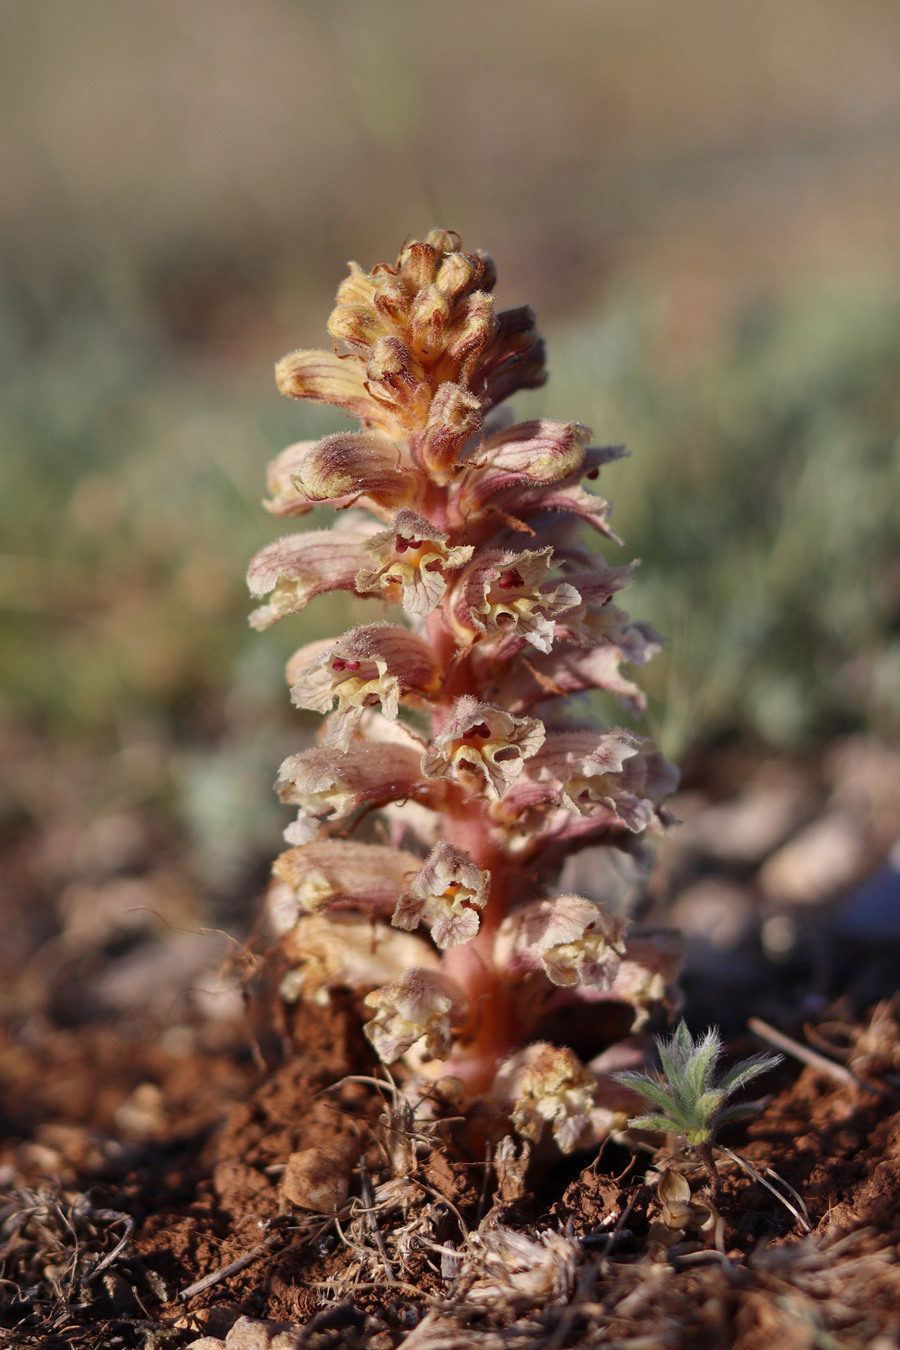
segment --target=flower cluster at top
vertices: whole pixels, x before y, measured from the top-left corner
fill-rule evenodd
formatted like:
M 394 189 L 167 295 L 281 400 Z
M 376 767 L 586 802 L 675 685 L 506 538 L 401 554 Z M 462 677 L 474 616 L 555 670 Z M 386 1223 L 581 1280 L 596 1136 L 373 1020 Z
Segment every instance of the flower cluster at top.
M 635 713 L 643 699 L 620 665 L 641 663 L 657 648 L 653 634 L 618 608 L 613 599 L 630 581 L 631 567 L 610 565 L 583 540 L 588 530 L 613 538 L 605 501 L 585 487 L 622 448 L 593 448 L 588 427 L 543 419 L 516 424 L 492 411 L 512 393 L 544 383 L 544 348 L 528 306 L 498 312 L 491 294 L 497 274 L 487 254 L 464 251 L 456 233 L 435 230 L 368 274 L 352 263 L 328 324 L 335 350 L 291 352 L 277 367 L 278 388 L 293 398 L 330 404 L 359 420 L 361 429 L 291 446 L 270 465 L 268 509 L 280 516 L 304 515 L 321 503 L 345 513 L 332 528 L 290 534 L 265 547 L 251 562 L 248 584 L 261 603 L 250 620 L 260 629 L 299 612 L 319 593 L 346 590 L 380 605 L 375 620 L 301 648 L 287 665 L 293 703 L 326 715 L 320 744 L 284 761 L 276 789 L 299 813 L 285 834 L 292 847 L 276 861 L 273 909 L 290 969 L 281 992 L 321 1003 L 339 986 L 360 992 L 371 1015 L 364 1029 L 381 1059 L 454 1078 L 529 1139 L 549 1129 L 564 1150 L 601 1135 L 609 1122 L 596 1078 L 570 1048 L 540 1039 L 540 1026 L 558 1011 L 612 999 L 630 1006 L 635 1026 L 671 994 L 678 954 L 664 937 L 626 935 L 628 922 L 589 898 L 554 893 L 553 881 L 565 856 L 590 844 L 627 848 L 665 822 L 664 797 L 674 788 L 674 771 L 648 742 L 623 728 L 602 729 L 573 717 L 571 695 L 608 690 Z

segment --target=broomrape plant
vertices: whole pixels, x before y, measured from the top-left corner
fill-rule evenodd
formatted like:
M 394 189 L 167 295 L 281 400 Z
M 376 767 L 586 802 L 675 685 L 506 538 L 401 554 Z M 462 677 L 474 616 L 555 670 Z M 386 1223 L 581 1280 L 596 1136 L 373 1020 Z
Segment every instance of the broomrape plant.
M 332 405 L 360 421 L 360 429 L 290 446 L 270 466 L 268 508 L 278 516 L 303 516 L 322 503 L 344 514 L 334 527 L 286 535 L 252 560 L 248 585 L 261 603 L 250 619 L 260 629 L 299 612 L 318 594 L 341 589 L 369 599 L 389 616 L 301 648 L 287 664 L 292 701 L 326 716 L 320 744 L 285 760 L 276 789 L 299 813 L 285 833 L 291 847 L 277 859 L 271 909 L 289 968 L 281 994 L 325 1005 L 340 986 L 360 993 L 370 1014 L 365 1033 L 386 1065 L 402 1059 L 416 1074 L 455 1079 L 458 1092 L 534 1141 L 548 1128 L 564 1151 L 602 1137 L 612 1119 L 593 1074 L 570 1048 L 542 1040 L 540 1028 L 561 1011 L 612 1000 L 630 1005 L 634 1027 L 673 996 L 679 956 L 671 937 L 627 933 L 629 922 L 586 897 L 553 894 L 553 881 L 566 856 L 591 844 L 631 850 L 668 821 L 663 800 L 676 784 L 675 771 L 649 742 L 627 729 L 574 720 L 571 697 L 590 690 L 608 690 L 636 714 L 644 699 L 620 666 L 639 665 L 657 650 L 657 638 L 613 603 L 631 579 L 632 566 L 611 566 L 582 540 L 586 529 L 614 541 L 606 502 L 583 485 L 624 452 L 620 447 L 592 448 L 590 430 L 576 422 L 536 420 L 515 424 L 495 411 L 510 395 L 545 381 L 544 348 L 528 306 L 497 312 L 491 293 L 497 274 L 488 254 L 464 251 L 456 233 L 436 230 L 368 273 L 352 263 L 329 322 L 333 351 L 293 351 L 276 368 L 278 387 L 290 397 Z
M 712 1150 L 713 1141 L 719 1128 L 726 1123 L 752 1115 L 759 1109 L 759 1102 L 725 1106 L 726 1101 L 740 1089 L 781 1062 L 782 1056 L 763 1053 L 739 1062 L 721 1077 L 716 1076 L 717 1064 L 724 1050 L 718 1029 L 711 1028 L 695 1041 L 683 1020 L 671 1037 L 655 1038 L 663 1074 L 626 1071 L 615 1074 L 616 1080 L 641 1095 L 655 1111 L 628 1120 L 630 1128 L 676 1133 L 698 1151 L 706 1166 L 714 1192 L 718 1192 L 719 1180 Z

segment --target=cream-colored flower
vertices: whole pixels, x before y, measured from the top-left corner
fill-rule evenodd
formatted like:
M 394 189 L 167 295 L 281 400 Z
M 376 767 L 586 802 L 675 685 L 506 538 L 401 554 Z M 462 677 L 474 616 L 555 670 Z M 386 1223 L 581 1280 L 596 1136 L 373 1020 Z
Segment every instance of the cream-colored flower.
M 409 459 L 392 439 L 369 433 L 339 433 L 315 442 L 302 442 L 287 448 L 268 467 L 268 484 L 271 497 L 265 504 L 274 515 L 303 515 L 322 502 L 338 509 L 345 509 L 358 503 L 386 520 L 392 518 L 398 509 L 416 505 L 423 486 L 420 477 L 412 471 Z
M 380 593 L 385 600 L 399 601 L 410 616 L 425 617 L 438 606 L 447 588 L 447 574 L 461 567 L 473 554 L 473 545 L 453 546 L 448 544 L 448 535 L 411 511 L 400 511 L 388 530 L 372 535 L 365 543 L 365 551 L 373 556 L 372 563 L 361 562 L 355 584 L 359 593 Z
M 398 901 L 392 920 L 395 926 L 413 931 L 421 921 L 429 926 L 435 942 L 441 949 L 470 941 L 479 930 L 479 911 L 487 902 L 490 874 L 477 866 L 464 851 L 446 842 L 439 842 L 431 851 L 422 866 L 408 881 L 408 890 Z
M 544 725 L 536 718 L 515 718 L 502 709 L 480 702 L 469 695 L 456 701 L 441 731 L 423 758 L 423 770 L 428 776 L 455 780 L 471 791 L 486 790 L 489 796 L 499 800 L 521 774 L 525 760 L 537 752 L 546 735 Z
M 261 597 L 271 592 L 268 603 L 254 610 L 250 617 L 250 624 L 257 630 L 267 628 L 289 614 L 300 613 L 316 595 L 333 590 L 354 590 L 356 583 L 356 576 L 365 559 L 364 549 L 371 536 L 371 527 L 363 525 L 343 530 L 324 530 L 292 535 L 275 541 L 255 556 L 250 565 L 247 580 L 252 596 Z
M 513 1125 L 518 1133 L 535 1142 L 539 1141 L 548 1124 L 562 1153 L 568 1153 L 585 1143 L 595 1142 L 594 1100 L 596 1081 L 571 1049 L 536 1041 L 510 1057 L 498 1069 L 492 1094 L 497 1101 L 510 1106 Z
M 570 731 L 552 734 L 529 768 L 529 777 L 557 792 L 560 804 L 576 815 L 606 818 L 611 825 L 617 823 L 638 834 L 653 824 L 656 805 L 677 781 L 672 768 L 655 752 L 645 753 L 640 750 L 641 739 L 622 729 L 606 732 Z
M 547 700 L 592 690 L 603 690 L 612 694 L 636 716 L 643 712 L 646 700 L 638 686 L 624 676 L 620 668 L 623 652 L 610 644 L 587 648 L 560 639 L 558 630 L 552 651 L 525 657 L 511 648 L 502 653 L 504 660 L 499 670 L 492 669 L 489 656 L 479 658 L 477 648 L 474 666 L 480 672 L 484 670 L 485 682 L 493 698 L 514 713 L 522 713 Z M 566 622 L 568 615 L 563 615 L 557 626 Z
M 455 504 L 463 520 L 476 519 L 490 512 L 506 512 L 508 504 L 533 490 L 568 478 L 579 470 L 585 460 L 585 448 L 591 436 L 590 429 L 579 424 L 556 422 L 545 419 L 517 424 L 498 432 L 487 440 L 482 448 L 467 461 Z
M 550 652 L 553 641 L 555 618 L 578 604 L 580 597 L 575 588 L 566 582 L 551 582 L 547 580 L 554 564 L 552 546 L 536 551 L 489 550 L 480 552 L 465 570 L 454 590 L 451 612 L 458 627 L 467 639 L 479 633 L 487 638 L 520 636 L 544 653 Z
M 432 479 L 443 486 L 460 471 L 460 460 L 470 439 L 477 435 L 482 426 L 481 405 L 479 399 L 456 384 L 448 382 L 439 386 L 430 406 L 426 424 L 415 440 L 415 445 Z
M 288 843 L 305 844 L 317 834 L 320 820 L 333 824 L 342 823 L 364 804 L 377 805 L 408 798 L 427 788 L 421 770 L 421 752 L 402 744 L 356 742 L 343 752 L 331 747 L 316 747 L 289 758 L 281 765 L 275 787 L 282 802 L 299 807 L 298 820 L 284 831 Z
M 499 969 L 513 975 L 540 968 L 554 985 L 566 987 L 585 986 L 608 989 L 613 987 L 622 956 L 621 941 L 630 921 L 621 916 L 608 913 L 602 906 L 581 896 L 567 895 L 531 902 L 507 917 L 495 939 L 495 963 Z
M 465 1025 L 469 1016 L 468 1002 L 456 983 L 442 972 L 428 969 L 410 969 L 394 982 L 367 995 L 364 1003 L 376 1013 L 363 1029 L 384 1063 L 393 1063 L 424 1037 L 426 1055 L 439 1060 L 449 1059 L 453 1042 L 453 1033 Z
M 383 845 L 326 839 L 318 839 L 280 854 L 273 867 L 274 876 L 290 886 L 300 906 L 308 912 L 317 912 L 329 907 L 386 910 L 394 907 L 408 880 L 420 867 L 420 859 L 412 854 Z
M 291 688 L 291 700 L 299 707 L 325 713 L 337 702 L 337 709 L 329 720 L 325 735 L 326 744 L 346 750 L 365 708 L 379 704 L 387 719 L 396 719 L 401 697 L 423 695 L 435 688 L 438 680 L 438 668 L 433 653 L 424 639 L 406 629 L 386 624 L 371 624 L 352 629 L 322 653 L 318 643 L 312 645 L 312 661 L 303 666 L 303 649 L 291 659 L 295 682 Z
M 422 939 L 366 917 L 340 913 L 332 915 L 302 914 L 280 943 L 282 955 L 290 968 L 280 984 L 281 996 L 288 1001 L 302 1000 L 324 1006 L 330 1003 L 332 994 L 342 987 L 361 993 L 381 983 L 396 980 L 412 967 L 421 968 L 423 974 L 439 965 L 437 956 Z

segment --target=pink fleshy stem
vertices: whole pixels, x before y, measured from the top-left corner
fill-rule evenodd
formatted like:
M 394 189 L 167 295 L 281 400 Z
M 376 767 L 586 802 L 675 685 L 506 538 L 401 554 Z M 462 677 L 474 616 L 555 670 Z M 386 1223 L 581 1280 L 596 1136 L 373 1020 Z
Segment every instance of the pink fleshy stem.
M 490 898 L 482 911 L 479 932 L 471 942 L 448 948 L 443 954 L 444 970 L 464 989 L 472 1008 L 472 1023 L 455 1044 L 451 1057 L 443 1066 L 443 1073 L 462 1079 L 472 1093 L 484 1093 L 491 1087 L 498 1065 L 520 1045 L 521 1033 L 510 986 L 498 976 L 493 958 L 495 936 L 509 909 L 506 861 L 483 814 L 483 804 L 476 799 L 463 799 L 461 793 L 459 802 L 443 816 L 442 838 L 463 848 L 477 865 L 491 872 Z

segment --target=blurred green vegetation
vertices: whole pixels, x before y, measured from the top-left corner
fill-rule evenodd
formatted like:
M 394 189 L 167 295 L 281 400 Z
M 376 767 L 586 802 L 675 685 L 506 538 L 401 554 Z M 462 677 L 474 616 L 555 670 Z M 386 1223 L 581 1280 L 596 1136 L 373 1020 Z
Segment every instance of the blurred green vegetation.
M 893 736 L 900 721 L 900 474 L 897 440 L 900 357 L 900 81 L 900 15 L 881 0 L 763 0 L 756 6 L 650 0 L 628 5 L 457 2 L 451 14 L 398 0 L 321 5 L 318 0 L 136 0 L 124 8 L 102 0 L 49 0 L 6 9 L 0 55 L 0 157 L 8 187 L 0 204 L 0 362 L 5 376 L 0 422 L 0 753 L 15 766 L 0 784 L 0 818 L 59 809 L 37 761 L 65 778 L 72 746 L 97 780 L 85 812 L 142 799 L 191 837 L 198 873 L 216 888 L 274 850 L 283 816 L 269 791 L 277 762 L 311 735 L 316 721 L 289 708 L 280 667 L 293 646 L 351 622 L 349 601 L 322 597 L 300 618 L 260 635 L 249 631 L 243 576 L 249 556 L 284 529 L 261 509 L 265 463 L 287 443 L 337 428 L 333 415 L 278 398 L 270 363 L 291 347 L 324 342 L 328 306 L 349 255 L 368 267 L 393 255 L 405 234 L 444 224 L 497 256 L 502 304 L 535 303 L 548 341 L 551 381 L 516 410 L 589 422 L 601 441 L 626 442 L 633 456 L 603 477 L 628 556 L 644 559 L 626 607 L 658 628 L 667 647 L 640 677 L 651 696 L 648 725 L 675 757 L 731 737 L 794 753 L 851 727 Z
M 897 734 L 900 717 L 900 292 L 873 279 L 859 277 L 803 285 L 739 311 L 723 340 L 687 369 L 667 370 L 650 301 L 632 296 L 613 301 L 604 315 L 557 332 L 551 346 L 552 382 L 531 401 L 546 412 L 574 409 L 603 436 L 628 441 L 631 458 L 608 469 L 602 486 L 615 504 L 613 523 L 642 565 L 625 604 L 664 635 L 667 651 L 647 668 L 643 683 L 653 699 L 649 721 L 671 755 L 727 735 L 753 738 L 776 750 L 794 751 L 841 731 L 866 728 L 886 737 Z
M 664 324 L 645 294 L 612 294 L 601 314 L 549 331 L 551 382 L 518 402 L 518 412 L 584 419 L 602 440 L 627 441 L 632 458 L 606 471 L 601 487 L 616 503 L 614 523 L 643 565 L 626 604 L 665 636 L 667 652 L 645 671 L 655 725 L 673 754 L 725 734 L 749 734 L 779 749 L 855 726 L 895 731 L 900 709 L 900 461 L 897 438 L 900 373 L 900 294 L 857 277 L 852 284 L 807 285 L 738 313 L 726 338 L 675 369 L 661 336 Z M 105 737 L 129 717 L 160 718 L 177 738 L 217 740 L 235 719 L 271 723 L 284 700 L 278 670 L 290 647 L 350 620 L 349 604 L 333 597 L 264 636 L 248 632 L 243 575 L 249 555 L 283 528 L 260 508 L 265 462 L 286 443 L 335 427 L 334 415 L 278 399 L 262 366 L 201 365 L 172 343 L 147 306 L 102 277 L 80 291 L 34 294 L 22 279 L 3 298 L 2 329 L 9 383 L 2 416 L 0 597 L 6 611 L 0 670 L 8 710 L 56 737 L 71 734 Z

